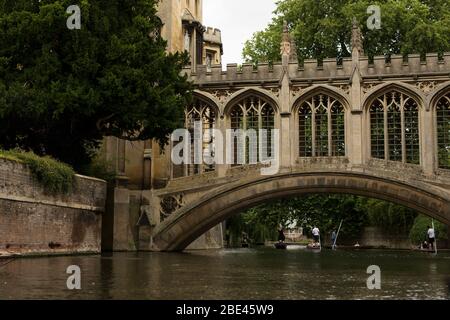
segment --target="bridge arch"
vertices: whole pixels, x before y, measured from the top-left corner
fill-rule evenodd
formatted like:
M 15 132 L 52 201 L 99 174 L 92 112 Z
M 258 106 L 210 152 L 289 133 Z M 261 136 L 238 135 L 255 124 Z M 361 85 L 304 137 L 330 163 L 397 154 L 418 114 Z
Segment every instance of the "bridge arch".
M 198 200 L 180 209 L 158 226 L 153 233 L 152 249 L 160 251 L 181 251 L 206 231 L 240 211 L 268 200 L 297 195 L 315 193 L 341 193 L 365 196 L 393 202 L 415 209 L 450 226 L 450 195 L 443 190 L 418 181 L 410 182 L 401 181 L 393 178 L 381 178 L 374 174 L 335 171 L 337 172 L 292 173 L 258 178 L 244 182 L 239 182 L 213 190 Z

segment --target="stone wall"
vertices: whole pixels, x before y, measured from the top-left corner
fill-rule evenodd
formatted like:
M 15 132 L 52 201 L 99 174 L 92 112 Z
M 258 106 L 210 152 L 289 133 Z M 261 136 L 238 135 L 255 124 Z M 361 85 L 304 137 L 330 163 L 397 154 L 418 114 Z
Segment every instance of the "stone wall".
M 396 234 L 391 232 L 387 232 L 378 227 L 366 227 L 363 232 L 361 236 L 361 240 L 359 242 L 360 245 L 366 247 L 380 248 L 401 249 L 408 249 L 415 248 L 418 247 L 409 240 L 409 236 L 406 234 Z M 444 240 L 438 240 L 438 249 L 448 249 L 449 245 L 448 241 Z M 424 239 L 425 237 L 425 229 L 424 231 Z
M 73 191 L 66 195 L 52 195 L 47 193 L 40 183 L 36 181 L 26 166 L 17 162 L 0 159 L 0 256 L 15 255 L 34 255 L 88 253 L 98 253 L 101 249 L 101 222 L 106 200 L 106 182 L 97 179 L 76 175 Z
M 224 248 L 223 233 L 222 223 L 213 228 L 208 231 L 199 238 L 189 245 L 186 249 L 189 250 L 201 250 L 220 249 Z
M 363 232 L 359 244 L 362 246 L 369 247 L 382 248 L 384 247 L 394 249 L 411 249 L 413 245 L 412 244 L 407 235 L 401 234 L 397 234 L 385 232 L 381 229 L 376 227 L 366 227 Z

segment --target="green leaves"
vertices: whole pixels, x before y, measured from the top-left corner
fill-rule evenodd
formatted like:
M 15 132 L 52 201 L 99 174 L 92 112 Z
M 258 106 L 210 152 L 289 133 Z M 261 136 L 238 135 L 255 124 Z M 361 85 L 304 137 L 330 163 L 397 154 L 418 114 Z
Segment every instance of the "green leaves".
M 417 245 L 425 241 L 429 241 L 428 240 L 427 232 L 428 230 L 427 226 L 432 227 L 432 219 L 423 215 L 418 215 L 414 221 L 414 223 L 409 233 L 409 237 L 412 243 Z M 437 239 L 443 240 L 447 240 L 447 226 L 437 221 L 434 221 L 435 226 L 435 230 Z
M 276 240 L 276 231 L 279 225 L 287 226 L 291 222 L 296 220 L 299 226 L 304 227 L 304 234 L 308 235 L 314 225 L 318 226 L 324 236 L 337 229 L 341 220 L 344 221 L 339 235 L 342 240 L 357 240 L 365 226 L 377 226 L 389 233 L 407 235 L 411 229 L 412 239 L 417 239 L 416 233 L 423 232 L 423 225 L 418 227 L 418 213 L 411 209 L 398 205 L 380 200 L 348 195 L 329 194 L 331 195 L 314 194 L 301 197 L 287 198 L 269 202 L 250 209 L 230 221 L 232 232 L 239 232 L 246 231 L 249 235 L 262 234 L 268 236 L 267 240 Z M 429 224 L 430 219 L 426 218 Z M 414 228 L 418 230 L 422 231 L 414 231 Z
M 18 147 L 43 155 L 48 154 L 79 168 L 90 161 L 92 147 L 98 146 L 103 136 L 109 135 L 136 140 L 156 139 L 162 144 L 166 143 L 170 133 L 180 125 L 179 120 L 190 95 L 191 85 L 180 73 L 187 60 L 185 55 L 166 53 L 166 43 L 162 38 L 148 36 L 157 33 L 162 24 L 156 14 L 157 0 L 83 0 L 78 3 L 81 8 L 81 30 L 68 30 L 66 26 L 66 8 L 73 3 L 69 0 L 49 1 L 37 1 L 21 0 L 15 2 L 0 0 L 0 108 L 0 146 L 6 149 Z
M 284 20 L 288 21 L 297 46 L 297 52 L 300 61 L 311 58 L 318 59 L 340 57 L 347 57 L 351 55 L 351 24 L 353 17 L 357 18 L 363 34 L 365 52 L 368 56 L 391 54 L 398 54 L 442 52 L 450 51 L 450 0 L 380 0 L 376 1 L 360 0 L 281 0 L 278 4 L 275 17 L 270 25 L 263 31 L 255 33 L 252 39 L 246 42 L 243 52 L 244 58 L 249 62 L 280 61 L 279 48 L 280 41 L 274 36 L 281 33 L 281 27 Z M 381 9 L 381 30 L 368 30 L 366 22 L 369 16 L 366 12 L 369 5 L 379 5 Z
M 71 191 L 73 186 L 75 173 L 71 167 L 65 164 L 48 157 L 40 157 L 31 152 L 23 152 L 19 150 L 4 151 L 0 149 L 0 158 L 4 158 L 9 160 L 22 162 L 28 167 L 35 178 L 42 184 L 46 191 L 52 194 L 58 194 L 60 193 L 65 194 Z

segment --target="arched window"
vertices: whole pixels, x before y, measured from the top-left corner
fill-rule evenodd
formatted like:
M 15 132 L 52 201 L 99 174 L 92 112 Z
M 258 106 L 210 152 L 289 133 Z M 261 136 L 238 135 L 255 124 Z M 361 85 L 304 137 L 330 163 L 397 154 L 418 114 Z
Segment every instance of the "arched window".
M 299 148 L 299 157 L 316 157 L 339 156 L 345 156 L 345 109 L 342 103 L 336 99 L 325 94 L 318 94 L 307 100 L 302 103 L 298 110 Z
M 323 157 L 328 156 L 329 146 L 328 131 L 329 133 L 328 126 L 329 121 L 328 116 L 328 110 L 323 101 L 323 96 L 320 96 L 320 98 L 315 100 L 315 132 L 316 133 L 315 156 Z
M 191 158 L 189 164 L 173 166 L 173 177 L 175 178 L 200 174 L 204 172 L 215 171 L 215 164 L 200 164 L 195 162 L 201 162 L 197 159 L 195 159 L 195 145 L 198 144 L 200 146 L 203 153 L 203 161 L 206 156 L 214 157 L 214 135 L 212 130 L 216 128 L 216 120 L 217 116 L 215 108 L 202 100 L 195 98 L 193 103 L 185 109 L 185 128 L 189 130 L 191 142 Z M 201 125 L 202 132 L 201 136 L 195 129 L 195 123 L 197 122 Z
M 215 138 L 213 129 L 216 129 L 216 119 L 217 117 L 215 109 L 209 106 L 207 106 L 202 113 L 203 137 L 203 142 L 204 158 L 209 157 L 214 157 L 215 153 L 214 146 L 214 140 Z M 215 164 L 208 164 L 204 163 L 204 172 L 210 172 L 215 170 Z
M 275 113 L 273 108 L 269 105 L 265 105 L 262 109 L 261 114 L 262 124 L 262 128 L 266 129 L 267 131 L 267 140 L 266 138 L 264 142 L 263 140 L 262 148 L 263 154 L 267 155 L 268 158 L 273 158 L 274 154 L 273 146 L 271 136 L 272 138 L 272 132 L 275 128 Z
M 275 126 L 275 110 L 271 103 L 255 95 L 251 95 L 236 103 L 231 109 L 229 114 L 231 123 L 231 130 L 242 129 L 245 136 L 238 135 L 236 131 L 233 137 L 233 143 L 234 149 L 233 166 L 239 165 L 245 163 L 257 163 L 255 162 L 271 159 L 274 155 L 272 133 Z M 259 143 L 262 142 L 261 148 L 262 154 L 259 154 Z M 264 135 L 260 137 L 260 132 L 264 132 Z
M 231 127 L 232 130 L 239 130 L 239 129 L 243 130 L 244 128 L 244 113 L 243 109 L 239 106 L 235 106 L 231 111 L 230 113 Z M 233 163 L 235 166 L 238 162 L 239 154 L 239 150 L 243 150 L 243 145 L 241 141 L 238 137 L 234 137 L 233 146 Z
M 438 101 L 436 109 L 437 132 L 438 152 L 438 162 L 439 168 L 446 169 L 450 169 L 450 92 L 444 96 Z
M 402 161 L 402 138 L 401 107 L 401 103 L 402 95 L 400 95 L 396 92 L 392 92 L 392 96 L 391 94 L 387 96 L 388 133 L 389 160 L 396 161 Z
M 331 137 L 332 148 L 331 150 L 332 156 L 345 156 L 345 110 L 343 106 L 339 104 L 334 104 L 331 108 L 331 122 L 332 126 Z
M 383 107 L 384 103 L 377 98 L 372 105 L 370 109 L 371 133 L 371 153 L 373 158 L 384 159 L 385 157 L 385 152 L 384 129 L 384 122 L 385 116 Z
M 313 147 L 312 136 L 312 109 L 308 104 L 304 104 L 299 110 L 299 157 L 312 157 L 313 153 L 312 152 Z
M 420 164 L 419 118 L 419 107 L 417 102 L 412 98 L 407 95 L 395 90 L 393 90 L 376 98 L 372 103 L 369 109 L 370 115 L 371 145 L 371 155 L 373 158 L 384 159 L 414 164 Z

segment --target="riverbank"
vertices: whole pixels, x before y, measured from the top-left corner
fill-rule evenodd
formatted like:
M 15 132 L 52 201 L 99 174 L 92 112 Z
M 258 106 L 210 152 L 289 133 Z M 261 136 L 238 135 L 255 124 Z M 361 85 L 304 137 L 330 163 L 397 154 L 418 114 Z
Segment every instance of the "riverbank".
M 434 253 L 434 251 L 425 250 L 421 250 L 416 248 L 401 248 L 397 247 L 375 246 L 361 246 L 340 245 L 335 248 L 339 250 L 375 250 L 398 251 L 414 251 L 428 253 Z M 291 246 L 299 248 L 303 248 L 306 249 L 307 245 L 311 243 L 312 239 L 311 241 L 293 242 L 284 242 L 288 247 Z M 273 248 L 277 241 L 268 241 L 263 245 L 250 245 L 250 247 L 256 248 L 260 247 Z M 446 248 L 439 249 L 438 247 L 438 252 L 450 252 L 450 249 Z M 328 245 L 323 245 L 322 248 L 325 249 L 332 249 L 332 246 Z

